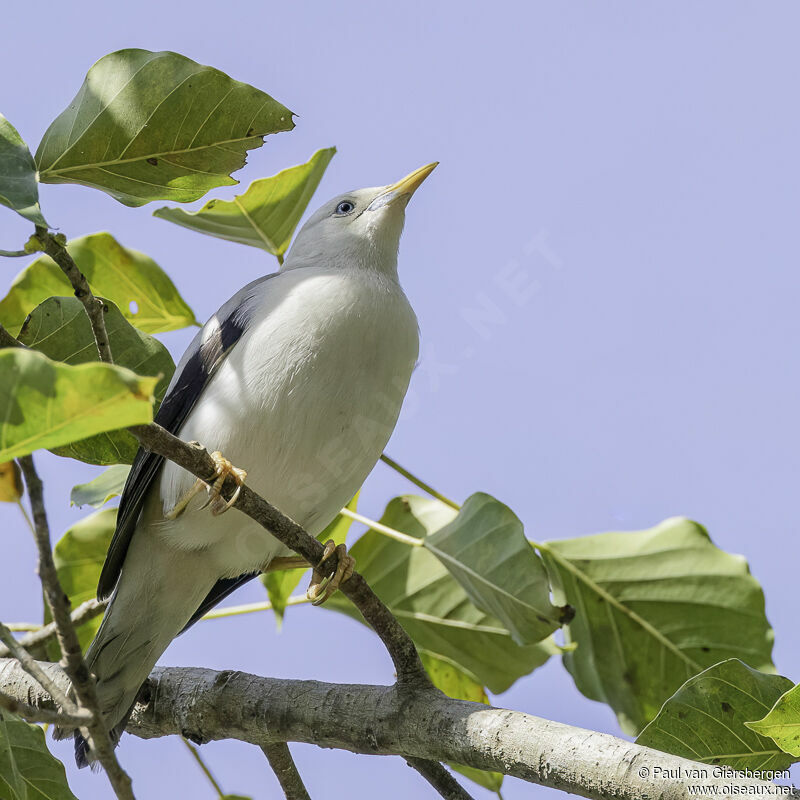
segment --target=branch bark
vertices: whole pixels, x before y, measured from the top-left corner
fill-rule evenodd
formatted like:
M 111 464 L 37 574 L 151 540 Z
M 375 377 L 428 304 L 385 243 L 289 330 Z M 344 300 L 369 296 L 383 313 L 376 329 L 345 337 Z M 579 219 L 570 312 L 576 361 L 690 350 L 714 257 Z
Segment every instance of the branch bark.
M 688 784 L 718 786 L 718 798 L 737 798 L 743 794 L 800 797 L 775 785 L 739 774 L 715 777 L 715 768 L 647 748 L 618 738 L 512 711 L 446 697 L 435 689 L 399 691 L 397 687 L 346 685 L 266 678 L 244 673 L 193 668 L 156 668 L 145 686 L 126 730 L 144 739 L 179 734 L 200 742 L 232 738 L 262 747 L 277 742 L 295 741 L 367 754 L 456 762 L 481 769 L 501 772 L 533 783 L 600 800 L 639 800 L 643 797 L 657 797 L 661 800 L 686 800 Z M 0 685 L 7 696 L 44 708 L 53 708 L 51 699 L 13 659 L 0 660 Z M 53 664 L 43 663 L 42 667 L 66 688 L 66 679 Z M 705 769 L 707 780 L 690 779 L 690 773 Z
M 305 787 L 289 750 L 288 745 L 284 742 L 276 742 L 263 745 L 261 748 L 278 780 L 286 800 L 311 800 Z

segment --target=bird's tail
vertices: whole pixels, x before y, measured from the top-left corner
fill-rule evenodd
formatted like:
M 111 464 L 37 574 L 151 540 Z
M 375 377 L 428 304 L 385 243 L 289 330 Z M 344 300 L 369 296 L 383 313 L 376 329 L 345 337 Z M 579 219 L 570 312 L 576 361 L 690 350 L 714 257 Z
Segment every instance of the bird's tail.
M 194 552 L 180 552 L 165 546 L 158 537 L 145 535 L 138 542 L 134 539 L 126 558 L 121 577 L 97 634 L 84 656 L 89 670 L 96 676 L 96 688 L 100 707 L 113 742 L 117 743 L 132 711 L 140 689 L 160 657 L 197 609 L 215 582 L 214 576 L 202 568 L 202 561 Z M 74 734 L 76 762 L 80 768 L 93 762 L 93 755 L 79 731 L 61 731 L 53 733 L 58 739 Z

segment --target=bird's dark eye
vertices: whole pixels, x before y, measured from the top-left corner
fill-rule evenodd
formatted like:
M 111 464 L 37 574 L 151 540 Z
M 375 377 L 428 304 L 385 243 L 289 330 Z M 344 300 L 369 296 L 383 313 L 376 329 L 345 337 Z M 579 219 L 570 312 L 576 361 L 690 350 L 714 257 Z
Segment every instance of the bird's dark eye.
M 343 201 L 338 204 L 335 213 L 338 215 L 346 215 L 353 211 L 355 207 L 354 203 L 347 201 Z

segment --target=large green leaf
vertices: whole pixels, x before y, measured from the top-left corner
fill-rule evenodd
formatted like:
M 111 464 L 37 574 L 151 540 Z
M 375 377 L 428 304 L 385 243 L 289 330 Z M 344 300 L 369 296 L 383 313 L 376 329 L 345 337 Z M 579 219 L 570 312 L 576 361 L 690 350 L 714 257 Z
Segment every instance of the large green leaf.
M 637 739 L 638 744 L 675 754 L 702 763 L 727 766 L 739 770 L 782 771 L 795 759 L 785 754 L 772 740 L 747 729 L 746 722 L 766 712 L 793 682 L 781 676 L 762 673 L 749 667 L 738 659 L 729 659 L 713 666 L 690 679 L 665 703 L 655 718 L 644 729 Z
M 563 659 L 581 692 L 591 698 L 611 705 L 625 731 L 636 732 L 654 718 L 661 706 L 686 680 L 711 665 L 729 658 L 740 658 L 759 670 L 770 671 L 773 634 L 765 615 L 763 593 L 743 558 L 716 549 L 700 524 L 674 517 L 651 529 L 637 532 L 609 533 L 547 543 L 539 547 L 551 576 L 557 602 L 567 602 L 576 609 L 575 619 L 566 627 L 567 639 L 578 646 Z
M 5 800 L 78 800 L 69 788 L 63 764 L 51 755 L 47 748 L 43 729 L 36 725 L 29 724 L 7 711 L 0 710 L 0 799 Z
M 523 647 L 516 644 L 507 628 L 498 620 L 477 608 L 439 560 L 424 547 L 412 547 L 372 531 L 368 531 L 349 550 L 356 560 L 357 568 L 376 593 L 398 619 L 420 649 L 455 666 L 478 683 L 496 694 L 504 691 L 523 675 L 527 675 L 560 650 L 551 640 Z M 457 512 L 437 500 L 413 496 L 393 498 L 380 520 L 384 525 L 421 539 L 452 521 Z M 322 607 L 343 612 L 363 622 L 363 618 L 347 599 L 337 593 Z
M 266 573 L 260 576 L 262 582 L 267 590 L 268 596 L 279 625 L 282 623 L 287 605 L 287 601 L 302 579 L 303 575 L 307 572 L 307 567 Z M 317 537 L 322 543 L 332 539 L 337 545 L 345 543 L 347 534 L 351 524 L 351 519 L 340 513 Z M 352 511 L 356 510 L 358 498 L 358 492 L 345 507 Z
M 237 196 L 231 201 L 212 199 L 196 212 L 188 212 L 182 209 L 165 207 L 156 210 L 153 215 L 198 232 L 263 249 L 280 258 L 288 248 L 292 235 L 335 152 L 335 147 L 317 151 L 307 163 L 284 170 L 275 176 L 254 181 L 244 194 Z
M 81 302 L 75 297 L 50 297 L 34 309 L 28 317 L 18 336 L 20 341 L 55 360 L 75 364 L 97 361 L 98 355 L 90 323 Z M 115 364 L 126 367 L 139 375 L 158 377 L 155 393 L 156 404 L 160 403 L 175 369 L 173 360 L 165 346 L 156 339 L 130 325 L 112 302 L 106 300 L 105 323 Z M 59 455 L 68 456 L 90 463 L 106 465 L 132 462 L 138 448 L 137 440 L 124 429 L 100 434 L 91 438 L 71 443 L 54 451 Z
M 35 351 L 19 348 L 0 350 L 0 463 L 42 448 L 53 448 L 106 431 L 152 421 L 152 405 L 156 379 L 138 376 L 123 367 L 98 363 L 73 366 L 53 361 Z
M 485 690 L 482 686 L 451 663 L 436 657 L 423 650 L 420 654 L 422 662 L 434 685 L 451 698 L 483 703 L 488 705 L 489 701 Z M 504 778 L 502 773 L 490 772 L 460 764 L 450 763 L 451 768 L 457 771 L 490 791 L 499 792 Z
M 118 306 L 125 318 L 139 329 L 149 333 L 157 333 L 183 328 L 197 323 L 194 314 L 181 297 L 171 280 L 153 260 L 143 254 L 123 247 L 109 233 L 98 233 L 71 240 L 66 247 L 89 282 L 94 293 L 106 298 Z M 26 267 L 15 279 L 7 295 L 0 302 L 0 321 L 14 336 L 21 328 L 27 315 L 38 305 L 49 297 L 73 295 L 73 289 L 60 268 L 47 256 L 42 256 Z
M 800 757 L 800 685 L 792 686 L 790 681 L 789 686 L 783 688 L 783 694 L 774 700 L 771 707 L 765 715 L 757 713 L 752 714 L 750 719 L 745 723 L 749 729 L 775 742 L 784 752 L 796 757 Z M 757 712 L 763 712 L 762 708 Z
M 129 466 L 122 464 L 117 464 L 109 467 L 90 482 L 73 486 L 70 495 L 70 504 L 80 506 L 89 505 L 95 508 L 99 508 L 113 498 L 121 494 L 129 473 Z
M 39 204 L 36 166 L 29 150 L 17 131 L 4 116 L 0 113 L 0 204 L 7 206 L 35 224 L 47 227 L 48 225 L 41 212 Z
M 112 508 L 95 512 L 74 525 L 59 539 L 54 548 L 54 559 L 61 584 L 73 608 L 95 597 L 100 574 L 115 528 L 117 509 Z M 101 617 L 97 616 L 79 626 L 77 631 L 83 651 L 87 648 L 100 625 Z M 53 641 L 53 646 L 48 648 L 48 654 L 56 661 L 60 656 L 58 644 Z M 45 603 L 45 624 L 50 621 L 49 609 Z
M 91 67 L 76 97 L 49 127 L 35 155 L 42 183 L 78 183 L 101 189 L 128 206 L 139 206 L 156 199 L 190 202 L 203 196 L 210 188 L 238 183 L 229 174 L 245 165 L 247 151 L 261 146 L 265 135 L 293 129 L 292 112 L 264 92 L 175 53 L 128 49 L 108 54 Z
M 525 538 L 522 523 L 509 508 L 487 494 L 477 493 L 468 498 L 461 510 L 452 522 L 426 537 L 425 545 L 445 566 L 466 591 L 471 601 L 478 607 L 498 618 L 511 633 L 514 641 L 521 645 L 532 644 L 546 638 L 558 628 L 567 610 L 554 607 L 550 602 L 549 580 L 543 563 Z

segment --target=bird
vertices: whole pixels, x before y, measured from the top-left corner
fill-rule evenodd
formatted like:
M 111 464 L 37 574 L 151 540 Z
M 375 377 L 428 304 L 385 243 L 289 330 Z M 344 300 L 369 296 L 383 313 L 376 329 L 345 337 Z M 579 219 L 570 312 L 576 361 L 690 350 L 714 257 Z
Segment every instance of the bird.
M 303 225 L 278 271 L 256 279 L 232 296 L 204 325 L 181 358 L 154 420 L 186 441 L 197 441 L 213 453 L 217 473 L 204 483 L 174 463 L 140 447 L 121 495 L 116 527 L 99 580 L 98 599 L 111 599 L 85 659 L 95 678 L 100 711 L 116 746 L 134 707 L 139 690 L 170 642 L 232 591 L 268 569 L 298 565 L 298 558 L 254 520 L 243 514 L 224 514 L 232 502 L 219 497 L 219 486 L 231 474 L 317 537 L 356 493 L 377 462 L 394 429 L 419 355 L 419 323 L 398 278 L 398 251 L 408 200 L 438 164 L 434 161 L 390 185 L 347 192 L 325 203 Z M 353 561 L 341 551 L 335 581 L 326 586 L 312 579 L 308 597 L 320 603 L 352 573 Z M 75 760 L 80 768 L 96 761 L 90 745 L 79 731 L 58 730 L 57 737 L 75 736 Z

